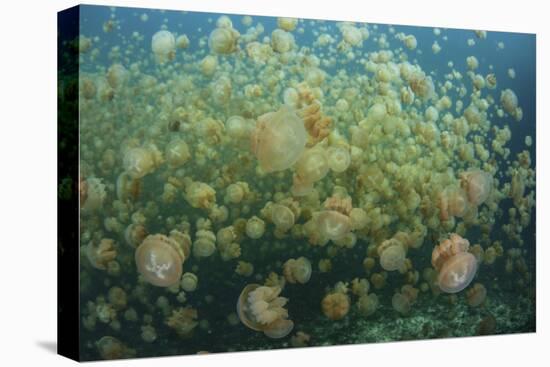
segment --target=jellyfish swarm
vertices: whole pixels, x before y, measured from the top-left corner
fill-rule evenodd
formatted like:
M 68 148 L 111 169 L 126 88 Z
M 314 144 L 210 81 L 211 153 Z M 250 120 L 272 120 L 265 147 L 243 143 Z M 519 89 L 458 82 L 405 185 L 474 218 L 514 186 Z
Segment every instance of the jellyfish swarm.
M 474 255 L 468 252 L 469 245 L 469 241 L 463 238 L 457 234 L 453 233 L 450 238 L 445 240 L 435 247 L 432 253 L 432 264 L 438 272 L 438 276 L 437 280 L 439 288 L 446 293 L 457 293 L 461 291 L 469 285 L 473 279 L 476 273 L 478 265 L 477 260 Z
M 292 166 L 298 159 L 304 151 L 307 139 L 307 134 L 302 121 L 292 108 L 283 105 L 278 111 L 267 113 L 259 117 L 255 130 L 251 133 L 251 143 L 252 151 L 258 159 L 261 167 L 266 173 L 284 170 Z
M 182 265 L 185 259 L 184 250 L 180 250 L 177 242 L 171 238 L 160 234 L 147 236 L 141 245 L 136 249 L 135 256 L 135 260 L 138 271 L 142 274 L 146 281 L 156 286 L 163 287 L 167 287 L 176 283 L 180 280 L 182 273 Z
M 282 307 L 287 303 L 288 299 L 280 296 L 281 288 L 277 286 L 272 287 L 255 284 L 249 284 L 244 288 L 239 297 L 237 304 L 237 313 L 242 323 L 249 328 L 256 331 L 261 331 L 267 336 L 271 338 L 282 338 L 288 335 L 292 331 L 294 324 L 291 320 L 288 320 L 288 311 Z

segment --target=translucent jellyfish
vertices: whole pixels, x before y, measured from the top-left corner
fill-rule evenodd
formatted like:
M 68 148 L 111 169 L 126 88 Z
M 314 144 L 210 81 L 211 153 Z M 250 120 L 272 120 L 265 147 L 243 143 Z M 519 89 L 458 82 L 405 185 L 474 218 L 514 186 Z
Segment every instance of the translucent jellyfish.
M 293 212 L 286 206 L 278 204 L 273 204 L 271 207 L 271 218 L 273 222 L 278 229 L 282 231 L 286 231 L 293 227 L 295 222 L 295 217 Z
M 292 166 L 297 161 L 304 151 L 307 139 L 307 134 L 302 121 L 290 107 L 283 105 L 278 111 L 265 114 L 258 118 L 258 122 L 251 136 L 251 142 L 252 150 L 258 159 L 261 167 L 266 172 L 282 171 Z
M 193 244 L 193 255 L 196 257 L 209 257 L 215 252 L 216 248 L 215 242 L 216 240 L 216 236 L 212 231 L 201 229 L 196 232 L 196 238 Z
M 227 135 L 236 140 L 241 140 L 248 139 L 252 130 L 252 125 L 246 120 L 241 116 L 232 116 L 228 118 L 225 124 L 225 128 Z
M 377 309 L 379 305 L 379 301 L 377 296 L 373 293 L 367 295 L 363 295 L 358 299 L 357 306 L 359 313 L 365 317 L 372 315 Z
M 101 208 L 106 197 L 106 189 L 101 178 L 90 177 L 81 183 L 81 195 L 84 194 L 81 198 L 82 199 L 80 204 L 83 211 L 95 211 Z
M 518 106 L 518 99 L 516 95 L 513 90 L 509 89 L 506 89 L 501 92 L 500 101 L 500 102 L 502 106 L 506 112 L 513 116 L 516 114 L 516 110 Z
M 184 34 L 179 36 L 178 37 L 176 40 L 176 46 L 180 49 L 186 49 L 189 45 L 190 42 L 188 36 Z
M 405 261 L 405 256 L 406 254 L 404 246 L 398 241 L 394 239 L 389 239 L 382 243 L 378 250 L 380 257 L 380 264 L 383 269 L 387 271 L 393 271 L 398 270 L 403 268 Z
M 98 351 L 102 359 L 107 360 L 111 360 L 125 358 L 130 358 L 135 356 L 135 350 L 129 348 L 116 338 L 112 336 L 104 336 L 95 343 Z
M 312 271 L 311 263 L 307 258 L 303 257 L 299 257 L 298 259 L 290 259 L 285 262 L 283 266 L 283 274 L 288 282 L 293 284 L 298 283 L 303 284 L 307 283 L 310 279 Z
M 117 251 L 114 247 L 114 240 L 110 239 L 103 239 L 97 244 L 91 241 L 86 247 L 86 255 L 91 265 L 95 268 L 101 270 L 106 270 L 108 265 L 112 261 L 114 261 L 117 255 Z
M 195 274 L 188 272 L 184 274 L 183 275 L 180 282 L 182 289 L 187 292 L 192 292 L 196 290 L 198 283 L 198 278 Z
M 175 331 L 180 337 L 184 338 L 188 338 L 192 335 L 193 331 L 198 324 L 197 320 L 198 314 L 197 310 L 188 306 L 184 308 L 182 307 L 172 310 L 172 315 L 165 320 L 165 324 Z
M 352 46 L 357 46 L 361 45 L 363 39 L 361 31 L 356 27 L 350 24 L 346 24 L 341 27 L 341 29 L 342 37 L 346 43 Z
M 463 238 L 457 234 L 453 233 L 450 238 L 445 240 L 435 247 L 432 253 L 432 264 L 438 272 L 437 282 L 440 289 L 446 293 L 455 293 L 459 292 L 468 286 L 474 277 L 477 271 L 478 263 L 476 257 L 472 254 L 468 252 L 469 245 L 469 241 Z
M 152 38 L 151 44 L 152 50 L 154 54 L 157 61 L 162 64 L 168 61 L 172 61 L 175 57 L 176 41 L 174 35 L 170 32 L 166 30 L 161 30 L 154 34 Z
M 133 178 L 141 178 L 153 172 L 160 163 L 159 153 L 152 149 L 141 147 L 135 147 L 127 150 L 124 155 L 123 164 L 126 172 Z
M 326 210 L 317 214 L 316 222 L 318 230 L 323 237 L 333 240 L 337 240 L 342 238 L 346 236 L 351 230 L 351 221 L 349 217 L 343 214 L 336 211 L 330 210 Z
M 211 51 L 216 54 L 228 54 L 233 53 L 236 49 L 237 40 L 239 36 L 238 32 L 231 28 L 215 28 L 211 33 L 208 40 L 208 44 Z
M 444 221 L 449 220 L 449 218 L 455 216 L 459 217 L 463 217 L 469 209 L 469 205 L 467 193 L 460 187 L 450 186 L 440 193 L 438 199 L 438 206 L 440 210 L 440 219 Z
M 477 307 L 481 305 L 485 302 L 486 298 L 487 292 L 486 288 L 480 283 L 476 283 L 469 289 L 466 292 L 467 303 L 471 306 L 473 307 Z
M 127 244 L 133 248 L 137 247 L 145 238 L 148 234 L 146 228 L 141 224 L 133 223 L 128 225 L 124 232 L 124 237 Z
M 340 292 L 334 292 L 326 295 L 323 299 L 321 303 L 322 310 L 325 316 L 332 320 L 339 320 L 345 317 L 349 311 L 350 305 L 350 301 L 349 297 L 345 294 Z
M 308 182 L 315 182 L 320 180 L 325 177 L 329 169 L 328 157 L 325 149 L 319 146 L 314 147 L 306 150 L 296 163 L 295 170 L 297 175 L 305 181 Z
M 255 216 L 254 216 L 247 221 L 246 226 L 246 232 L 247 236 L 253 239 L 258 239 L 262 237 L 265 231 L 265 222 L 259 218 Z
M 493 182 L 493 178 L 491 174 L 487 172 L 479 170 L 471 170 L 464 172 L 460 175 L 462 187 L 466 190 L 470 203 L 477 206 L 485 202 L 489 196 L 492 190 Z
M 117 62 L 109 67 L 107 74 L 107 80 L 110 86 L 114 89 L 118 89 L 123 86 L 128 78 L 128 72 L 125 67 Z
M 190 151 L 188 146 L 186 142 L 180 139 L 175 139 L 166 145 L 165 159 L 167 163 L 172 167 L 179 167 L 185 164 L 191 157 Z
M 244 325 L 253 330 L 257 331 L 261 331 L 267 336 L 271 338 L 282 338 L 288 335 L 292 331 L 294 324 L 291 320 L 288 320 L 288 312 L 284 307 L 289 299 L 279 296 L 281 288 L 277 286 L 272 287 L 255 284 L 249 284 L 242 291 L 237 302 L 237 311 L 239 318 Z
M 136 249 L 135 256 L 135 260 L 139 273 L 150 283 L 156 286 L 163 287 L 167 287 L 177 283 L 180 279 L 182 274 L 182 265 L 185 259 L 185 255 L 176 241 L 163 235 L 158 234 L 147 236 L 141 245 Z
M 278 18 L 277 19 L 277 24 L 279 28 L 285 31 L 289 32 L 294 31 L 298 23 L 298 19 L 294 18 L 284 17 L 280 17 Z
M 200 65 L 202 74 L 206 76 L 211 76 L 215 73 L 218 66 L 218 61 L 215 55 L 208 55 L 201 61 Z
M 201 182 L 193 182 L 187 186 L 185 192 L 185 199 L 192 207 L 197 208 L 210 209 L 215 204 L 216 200 L 216 191 L 212 187 L 205 183 Z
M 292 34 L 281 29 L 277 29 L 272 32 L 271 39 L 271 45 L 274 51 L 281 53 L 289 52 L 294 46 L 294 38 Z
M 339 173 L 346 171 L 349 166 L 351 162 L 351 156 L 349 150 L 343 147 L 330 147 L 327 151 L 328 161 L 328 165 L 332 171 Z

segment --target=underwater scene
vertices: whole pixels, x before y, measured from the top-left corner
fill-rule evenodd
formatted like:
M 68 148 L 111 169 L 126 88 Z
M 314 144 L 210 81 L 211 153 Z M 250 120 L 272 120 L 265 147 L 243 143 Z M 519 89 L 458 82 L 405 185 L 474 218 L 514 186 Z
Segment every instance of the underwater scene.
M 535 332 L 535 207 L 536 37 L 530 34 L 290 18 L 94 6 L 80 6 L 80 34 L 64 43 L 77 52 L 79 89 L 60 88 L 60 93 L 78 93 L 79 128 L 80 270 L 80 355 L 83 360 L 132 358 Z

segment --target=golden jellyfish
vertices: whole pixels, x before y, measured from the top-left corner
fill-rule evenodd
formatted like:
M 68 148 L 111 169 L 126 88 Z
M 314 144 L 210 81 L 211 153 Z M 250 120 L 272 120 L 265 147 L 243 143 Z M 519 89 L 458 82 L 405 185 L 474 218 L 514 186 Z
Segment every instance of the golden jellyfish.
M 362 42 L 363 38 L 362 34 L 359 28 L 356 27 L 350 24 L 344 24 L 341 28 L 342 37 L 346 43 L 352 46 L 360 46 Z
M 477 307 L 481 305 L 485 302 L 486 298 L 487 292 L 486 288 L 480 283 L 476 283 L 469 289 L 466 292 L 467 303 L 471 306 L 473 307 Z
M 513 90 L 509 89 L 506 89 L 501 92 L 500 101 L 501 104 L 505 111 L 509 114 L 513 116 L 515 116 L 517 107 L 518 107 L 518 99 L 516 95 Z
M 151 173 L 159 166 L 162 161 L 162 154 L 153 146 L 149 148 L 137 147 L 128 149 L 124 154 L 123 163 L 125 170 L 132 178 L 141 178 Z
M 292 284 L 298 283 L 303 284 L 307 283 L 311 277 L 312 269 L 310 261 L 304 257 L 300 257 L 297 259 L 290 259 L 285 262 L 283 266 L 283 274 L 286 280 L 287 281 Z
M 284 17 L 280 17 L 278 18 L 277 19 L 277 24 L 279 28 L 285 31 L 290 32 L 295 30 L 298 23 L 298 19 L 294 18 Z
M 197 208 L 208 209 L 212 208 L 216 201 L 216 191 L 212 187 L 205 183 L 201 182 L 193 182 L 187 186 L 185 192 L 185 199 L 192 207 Z
M 267 113 L 259 117 L 255 129 L 251 135 L 251 141 L 252 151 L 258 159 L 261 167 L 266 173 L 285 170 L 292 166 L 297 161 L 304 151 L 307 139 L 307 134 L 302 121 L 290 107 L 283 105 L 278 111 Z
M 345 294 L 340 292 L 334 292 L 326 295 L 323 299 L 321 303 L 322 310 L 324 315 L 328 318 L 334 321 L 339 320 L 345 317 L 349 311 L 350 307 L 350 301 L 349 297 Z
M 125 67 L 117 62 L 109 67 L 107 74 L 107 80 L 110 86 L 114 89 L 118 89 L 123 86 L 123 84 L 127 81 L 128 77 L 128 72 Z
M 191 157 L 190 151 L 188 146 L 186 142 L 180 139 L 175 139 L 166 145 L 165 158 L 167 163 L 172 167 L 179 167 L 185 164 Z
M 184 34 L 179 36 L 178 36 L 176 40 L 176 44 L 177 48 L 182 49 L 184 49 L 188 47 L 190 42 L 188 36 Z
M 186 272 L 182 277 L 180 283 L 182 289 L 186 292 L 192 292 L 196 290 L 198 283 L 198 278 L 195 274 L 188 272 Z
M 294 38 L 292 34 L 281 29 L 277 29 L 272 32 L 271 37 L 271 45 L 274 51 L 280 53 L 284 53 L 290 51 L 294 46 Z
M 128 225 L 124 232 L 124 237 L 126 242 L 130 247 L 134 248 L 141 244 L 145 238 L 148 234 L 146 229 L 144 225 L 135 223 L 131 223 L 133 224 Z
M 137 200 L 141 192 L 141 179 L 134 178 L 126 172 L 122 172 L 117 178 L 116 185 L 116 194 L 118 199 L 124 202 L 130 200 Z
M 85 211 L 95 211 L 101 208 L 106 197 L 106 187 L 103 183 L 102 179 L 94 177 L 88 177 L 84 182 L 86 183 L 81 185 L 81 187 L 84 191 L 84 201 L 81 201 L 81 209 Z
M 470 203 L 477 206 L 485 202 L 489 196 L 492 190 L 493 182 L 493 178 L 491 174 L 487 172 L 480 170 L 471 170 L 464 172 L 460 175 L 462 187 L 466 190 Z
M 216 240 L 216 235 L 212 231 L 201 229 L 196 232 L 196 238 L 193 244 L 193 255 L 196 257 L 209 257 L 215 252 L 216 248 L 215 242 Z
M 226 189 L 226 202 L 237 204 L 241 202 L 244 199 L 245 195 L 249 193 L 249 188 L 247 183 L 241 182 L 236 182 L 238 183 L 233 183 L 229 185 Z
M 406 253 L 404 245 L 399 241 L 393 238 L 388 240 L 383 241 L 377 251 L 378 251 L 380 258 L 380 264 L 383 269 L 387 271 L 393 271 L 403 269 L 404 265 L 405 265 Z
M 329 164 L 327 154 L 325 149 L 319 146 L 315 146 L 315 147 L 307 149 L 298 160 L 295 167 L 296 175 L 307 182 L 315 182 L 320 180 L 325 177 L 329 169 Z
M 228 136 L 235 140 L 244 140 L 249 138 L 253 126 L 246 119 L 241 116 L 232 116 L 228 118 L 225 124 L 225 129 Z
M 244 325 L 253 330 L 257 331 L 261 331 L 267 336 L 271 338 L 282 338 L 288 335 L 292 331 L 294 324 L 288 317 L 288 312 L 284 307 L 289 299 L 279 296 L 282 287 L 276 286 L 262 286 L 258 284 L 249 284 L 242 291 L 237 302 L 237 311 L 239 318 Z
M 294 226 L 295 220 L 295 216 L 291 209 L 284 205 L 278 204 L 273 204 L 271 207 L 271 218 L 276 227 L 283 232 L 288 230 Z
M 438 205 L 440 212 L 440 219 L 444 221 L 449 220 L 452 216 L 462 217 L 466 214 L 469 208 L 468 196 L 464 190 L 459 187 L 451 186 L 446 188 L 439 194 L 438 199 Z
M 166 30 L 162 30 L 155 33 L 152 38 L 151 45 L 152 50 L 158 63 L 162 64 L 168 61 L 172 61 L 175 57 L 176 41 L 174 35 L 170 32 Z
M 337 173 L 345 172 L 349 166 L 351 162 L 351 156 L 349 150 L 343 147 L 330 147 L 327 151 L 328 161 L 328 165 L 331 170 Z
M 255 216 L 254 216 L 247 221 L 245 230 L 248 237 L 252 239 L 258 239 L 262 237 L 265 232 L 265 222 L 261 219 Z
M 103 239 L 98 243 L 90 242 L 86 247 L 86 255 L 91 265 L 95 268 L 101 270 L 106 270 L 110 262 L 114 261 L 117 255 L 117 252 L 114 246 L 115 242 L 111 239 Z
M 215 55 L 208 55 L 201 61 L 200 65 L 201 71 L 203 75 L 211 77 L 215 73 L 218 66 L 218 61 Z
M 106 360 L 110 360 L 135 357 L 135 350 L 130 348 L 125 345 L 119 340 L 112 336 L 104 336 L 95 343 L 98 351 L 102 359 Z
M 147 236 L 140 246 L 136 249 L 135 256 L 135 260 L 138 271 L 145 279 L 148 283 L 161 287 L 167 287 L 175 284 L 180 281 L 182 273 L 182 265 L 185 259 L 184 252 L 175 240 L 164 235 L 158 234 Z
M 197 310 L 192 308 L 188 306 L 184 308 L 182 307 L 173 310 L 171 316 L 165 320 L 165 324 L 175 331 L 177 335 L 183 338 L 187 338 L 191 337 L 194 329 L 199 323 L 196 321 L 198 316 Z
M 208 45 L 211 51 L 216 54 L 228 54 L 232 53 L 236 50 L 237 40 L 239 36 L 238 32 L 232 28 L 215 28 L 211 33 L 208 40 Z
M 359 297 L 357 304 L 357 308 L 359 312 L 362 316 L 367 317 L 371 315 L 378 309 L 379 303 L 378 296 L 373 293 L 369 294 L 366 294 Z
M 344 238 L 351 230 L 351 221 L 349 217 L 337 211 L 333 210 L 325 210 L 318 213 L 316 218 L 317 228 L 321 235 L 326 238 L 333 240 L 338 240 Z
M 454 232 L 449 239 L 445 240 L 435 247 L 432 253 L 432 264 L 438 272 L 438 276 L 437 280 L 439 288 L 446 293 L 457 293 L 461 291 L 469 285 L 477 272 L 478 264 L 476 257 L 472 254 L 468 252 L 469 245 L 469 241 L 463 238 Z

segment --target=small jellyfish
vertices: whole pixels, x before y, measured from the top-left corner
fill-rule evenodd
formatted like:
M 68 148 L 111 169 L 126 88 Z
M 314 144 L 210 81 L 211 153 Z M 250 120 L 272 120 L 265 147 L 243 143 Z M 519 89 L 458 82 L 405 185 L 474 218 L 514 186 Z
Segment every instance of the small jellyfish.
M 346 294 L 339 292 L 334 292 L 326 295 L 323 299 L 321 303 L 322 310 L 325 316 L 331 320 L 339 320 L 345 317 L 349 311 L 350 306 L 350 302 L 349 298 Z
M 285 262 L 283 266 L 283 274 L 286 280 L 287 281 L 292 284 L 298 283 L 303 284 L 307 283 L 311 277 L 312 269 L 310 261 L 306 257 L 301 257 L 297 259 L 290 259 Z
M 342 239 L 344 237 L 351 231 L 351 221 L 349 217 L 339 212 L 332 210 L 325 210 L 317 214 L 316 221 L 317 227 L 322 236 L 329 239 L 334 240 Z
M 292 331 L 294 324 L 291 320 L 288 320 L 288 311 L 284 307 L 289 299 L 279 296 L 281 288 L 277 286 L 263 286 L 256 284 L 249 284 L 242 291 L 237 302 L 237 311 L 239 318 L 244 325 L 253 330 L 257 331 L 261 331 L 267 336 L 271 338 L 282 338 L 288 335 Z
M 283 232 L 288 230 L 294 226 L 295 221 L 295 217 L 293 212 L 286 206 L 278 204 L 273 204 L 271 207 L 271 218 L 276 227 Z
M 136 265 L 139 272 L 150 283 L 156 286 L 163 287 L 168 287 L 178 282 L 182 274 L 182 265 L 185 259 L 184 253 L 179 247 L 176 241 L 163 235 L 158 234 L 147 236 L 141 245 L 136 249 L 135 256 Z
M 307 138 L 307 134 L 302 121 L 290 107 L 283 105 L 278 111 L 265 114 L 259 117 L 255 130 L 251 133 L 251 140 L 252 150 L 258 159 L 261 167 L 266 172 L 272 172 L 286 170 L 294 164 L 302 154 L 305 148 Z
M 402 269 L 405 263 L 405 256 L 406 254 L 404 246 L 398 241 L 394 239 L 390 239 L 383 242 L 378 250 L 380 257 L 380 264 L 383 269 L 387 271 L 393 271 Z
M 351 156 L 349 150 L 343 147 L 331 147 L 327 150 L 328 160 L 328 165 L 331 170 L 337 173 L 345 172 L 349 166 L 351 162 Z
M 468 286 L 473 279 L 477 271 L 478 265 L 477 259 L 472 253 L 468 252 L 469 245 L 469 241 L 461 237 L 457 234 L 453 233 L 450 238 L 445 240 L 435 247 L 432 253 L 432 264 L 438 272 L 437 282 L 440 289 L 446 293 L 458 293 Z
M 155 33 L 152 38 L 151 45 L 152 50 L 158 63 L 162 64 L 168 61 L 172 61 L 175 57 L 176 41 L 174 35 L 170 32 L 166 30 L 162 30 Z
M 490 173 L 484 171 L 478 170 L 472 170 L 464 172 L 460 175 L 462 182 L 462 187 L 466 190 L 470 203 L 477 206 L 485 202 L 489 196 L 492 190 L 493 178 Z
M 265 222 L 261 219 L 255 216 L 248 220 L 246 224 L 246 228 L 245 228 L 247 236 L 253 239 L 258 239 L 262 237 L 265 231 Z
M 238 32 L 231 28 L 215 28 L 211 33 L 208 40 L 208 44 L 211 51 L 216 54 L 228 54 L 233 53 L 236 49 L 237 40 L 239 36 Z

